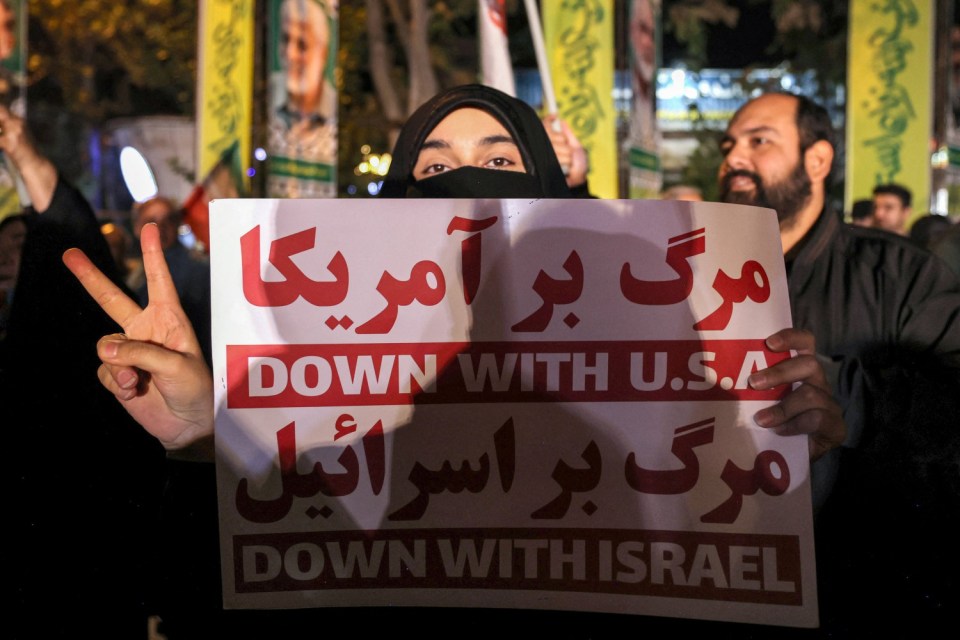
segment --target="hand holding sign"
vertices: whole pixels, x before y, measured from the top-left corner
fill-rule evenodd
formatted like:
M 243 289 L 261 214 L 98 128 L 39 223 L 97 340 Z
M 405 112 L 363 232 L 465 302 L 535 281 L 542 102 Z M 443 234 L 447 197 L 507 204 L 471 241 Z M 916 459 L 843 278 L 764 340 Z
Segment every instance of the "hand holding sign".
M 815 460 L 842 443 L 847 435 L 841 408 L 834 398 L 823 368 L 816 358 L 815 344 L 813 334 L 799 329 L 784 329 L 767 338 L 767 347 L 776 352 L 795 350 L 798 355 L 750 376 L 750 384 L 755 389 L 766 389 L 782 384 L 799 384 L 776 405 L 763 409 L 756 414 L 754 419 L 759 426 L 773 429 L 781 435 L 809 434 L 810 460 Z
M 205 363 L 195 334 L 181 306 L 164 258 L 156 225 L 145 225 L 141 239 L 150 302 L 143 310 L 93 265 L 82 251 L 70 248 L 63 256 L 64 263 L 109 316 L 121 326 L 125 333 L 106 336 L 97 343 L 98 354 L 103 363 L 98 372 L 102 384 L 114 394 L 128 412 L 169 450 L 182 450 L 194 445 L 213 442 L 213 395 L 211 374 Z

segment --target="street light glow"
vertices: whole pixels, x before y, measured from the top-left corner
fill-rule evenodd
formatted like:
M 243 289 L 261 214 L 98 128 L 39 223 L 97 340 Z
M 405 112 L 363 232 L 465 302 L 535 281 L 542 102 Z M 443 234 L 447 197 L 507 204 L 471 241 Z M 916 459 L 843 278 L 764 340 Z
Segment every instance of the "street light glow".
M 141 203 L 157 195 L 158 189 L 154 175 L 145 157 L 135 148 L 127 146 L 120 151 L 120 166 L 123 179 L 131 195 L 136 202 Z

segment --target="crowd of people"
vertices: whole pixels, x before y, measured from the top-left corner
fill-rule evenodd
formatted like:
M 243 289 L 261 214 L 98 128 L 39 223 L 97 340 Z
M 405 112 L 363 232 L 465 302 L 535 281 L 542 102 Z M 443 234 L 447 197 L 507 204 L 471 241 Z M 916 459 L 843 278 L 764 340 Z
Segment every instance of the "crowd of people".
M 14 571 L 15 601 L 25 609 L 65 597 L 58 580 L 88 580 L 69 589 L 92 625 L 134 625 L 152 613 L 166 620 L 169 637 L 251 637 L 278 624 L 320 621 L 331 612 L 221 612 L 213 464 L 214 413 L 209 340 L 209 266 L 177 244 L 177 205 L 162 198 L 137 206 L 134 229 L 141 243 L 144 288 L 137 292 L 122 276 L 88 204 L 33 147 L 21 121 L 0 108 L 0 147 L 17 166 L 31 195 L 32 209 L 23 216 L 18 270 L 0 243 L 0 277 L 13 271 L 17 289 L 9 308 L 0 372 L 4 406 L 17 407 L 30 421 L 15 429 L 16 542 L 25 550 Z M 899 185 L 879 185 L 863 225 L 847 224 L 827 201 L 837 145 L 827 111 L 806 97 L 776 93 L 751 99 L 733 116 L 721 143 L 723 159 L 718 176 L 722 201 L 773 208 L 778 215 L 794 325 L 768 338 L 769 349 L 798 354 L 751 377 L 755 388 L 793 385 L 785 399 L 756 415 L 757 425 L 785 435 L 805 434 L 810 444 L 821 626 L 817 631 L 611 616 L 510 612 L 510 621 L 529 621 L 567 637 L 616 636 L 628 629 L 705 631 L 725 637 L 866 637 L 871 633 L 935 629 L 956 612 L 957 578 L 946 568 L 960 566 L 954 538 L 960 531 L 960 278 L 944 260 L 907 238 L 911 194 Z M 400 133 L 380 198 L 472 197 L 589 198 L 585 154 L 568 128 L 547 126 L 527 104 L 487 87 L 470 85 L 444 91 L 414 112 Z M 490 633 L 507 618 L 430 610 L 430 618 L 451 625 L 467 620 Z M 390 624 L 425 624 L 416 612 L 377 611 Z M 61 630 L 66 622 L 53 617 L 33 622 L 41 629 Z M 701 200 L 699 192 L 678 188 L 664 197 Z

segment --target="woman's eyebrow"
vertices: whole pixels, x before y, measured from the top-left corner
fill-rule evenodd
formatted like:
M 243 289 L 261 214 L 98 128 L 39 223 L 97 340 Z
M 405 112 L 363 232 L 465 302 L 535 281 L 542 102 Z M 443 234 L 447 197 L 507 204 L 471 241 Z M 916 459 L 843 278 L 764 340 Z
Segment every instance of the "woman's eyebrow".
M 426 149 L 449 149 L 451 145 L 446 140 L 440 139 L 432 139 L 424 142 L 421 146 L 421 150 Z
M 481 139 L 477 142 L 477 146 L 489 146 L 502 143 L 506 143 L 517 147 L 517 144 L 511 136 L 502 134 L 494 134 L 496 135 L 487 136 Z M 451 144 L 447 140 L 441 139 L 433 139 L 425 141 L 421 146 L 421 149 L 447 149 L 451 148 Z
M 486 146 L 503 143 L 507 143 L 514 146 L 518 146 L 515 140 L 509 135 L 498 134 L 485 137 L 479 141 L 478 146 Z

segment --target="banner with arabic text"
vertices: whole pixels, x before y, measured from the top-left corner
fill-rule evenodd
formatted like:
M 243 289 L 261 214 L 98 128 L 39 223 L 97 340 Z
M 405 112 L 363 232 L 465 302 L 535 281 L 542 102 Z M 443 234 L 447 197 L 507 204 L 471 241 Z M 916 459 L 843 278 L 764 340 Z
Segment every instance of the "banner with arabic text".
M 781 437 L 755 426 L 751 416 L 786 392 L 752 390 L 747 376 L 786 357 L 766 350 L 764 338 L 791 323 L 776 214 L 770 210 L 721 204 L 614 200 L 427 200 L 359 201 L 215 200 L 210 221 L 218 242 L 212 258 L 217 449 L 224 601 L 228 609 L 369 606 L 444 606 L 579 610 L 815 626 L 817 617 L 807 443 L 805 437 Z
M 590 166 L 588 177 L 590 191 L 601 198 L 618 198 L 618 172 L 616 136 L 617 117 L 613 97 L 614 75 L 614 16 L 612 0 L 585 0 L 576 2 L 542 2 L 544 36 L 560 117 L 567 121 L 577 137 L 587 150 Z
M 927 212 L 930 192 L 933 76 L 933 3 L 929 0 L 891 0 L 886 2 L 851 2 L 848 71 L 846 178 L 845 209 L 849 210 L 855 200 L 871 197 L 873 187 L 879 184 L 898 183 L 912 191 L 914 212 L 919 216 Z
M 251 156 L 254 44 L 254 0 L 202 0 L 199 5 L 199 40 L 197 100 L 197 155 L 196 182 L 201 185 L 222 169 L 227 156 L 232 157 L 240 170 L 249 164 Z M 248 178 L 237 171 L 229 171 L 230 175 L 238 174 L 234 190 L 241 195 L 247 192 Z M 237 153 L 229 154 L 235 146 Z

